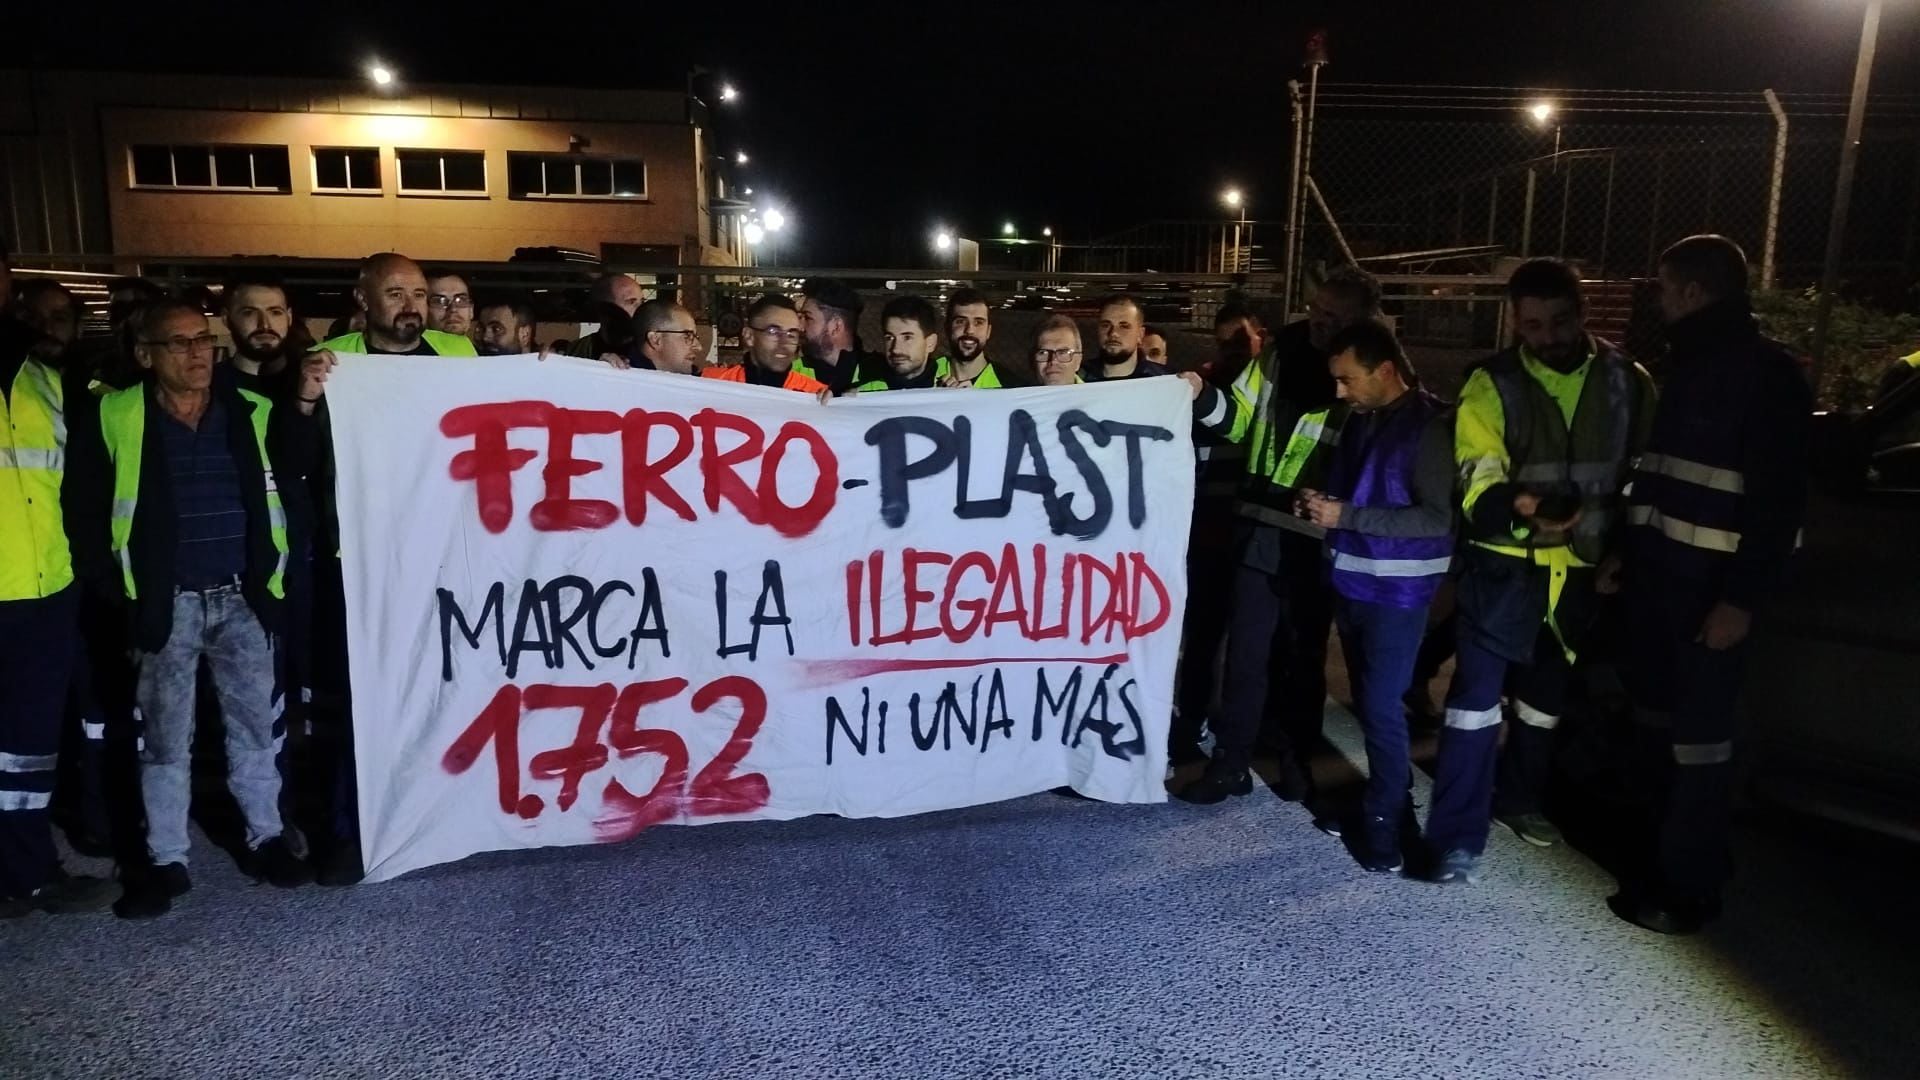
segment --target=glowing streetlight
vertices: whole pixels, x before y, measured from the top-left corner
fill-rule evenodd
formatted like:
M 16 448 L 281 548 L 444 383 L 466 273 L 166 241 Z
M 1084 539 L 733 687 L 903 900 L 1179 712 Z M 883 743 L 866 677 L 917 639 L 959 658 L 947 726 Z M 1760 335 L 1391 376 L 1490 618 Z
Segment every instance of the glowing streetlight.
M 1238 188 L 1229 188 L 1222 195 L 1222 201 L 1227 207 L 1238 209 L 1242 204 L 1243 196 Z
M 782 211 L 770 207 L 763 215 L 764 225 L 767 231 L 777 232 L 784 228 L 787 219 Z
M 1527 112 L 1536 123 L 1543 125 L 1552 119 L 1556 111 L 1555 106 L 1550 102 L 1544 100 L 1536 102 L 1529 107 Z
M 750 187 L 742 187 L 742 194 L 746 196 L 751 196 L 754 190 Z
M 765 231 L 759 223 L 749 222 L 744 226 L 743 235 L 746 243 L 752 246 L 759 246 L 765 238 Z
M 744 166 L 749 162 L 749 156 L 744 150 L 735 152 L 734 159 L 736 164 Z
M 936 251 L 943 252 L 949 251 L 953 247 L 954 237 L 950 231 L 942 228 L 936 231 L 933 237 L 933 245 Z
M 1053 231 L 1049 225 L 1041 230 L 1043 237 L 1050 237 L 1053 235 Z
M 740 96 L 738 91 L 731 83 L 723 83 L 719 90 L 719 100 L 724 103 L 730 103 L 735 101 Z
M 1016 228 L 1013 222 L 1009 221 L 1002 224 L 1001 232 L 1003 236 L 1011 237 L 1016 235 Z
M 378 62 L 373 62 L 367 69 L 366 74 L 370 81 L 378 88 L 388 88 L 395 82 L 396 76 L 392 69 Z

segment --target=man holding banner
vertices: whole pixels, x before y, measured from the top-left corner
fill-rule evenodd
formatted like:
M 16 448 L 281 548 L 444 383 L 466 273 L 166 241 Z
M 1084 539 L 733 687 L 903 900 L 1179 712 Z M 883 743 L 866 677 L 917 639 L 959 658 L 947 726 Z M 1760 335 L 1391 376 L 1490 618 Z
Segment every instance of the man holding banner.
M 795 362 L 802 333 L 799 314 L 791 300 L 779 294 L 769 293 L 760 297 L 748 311 L 742 334 L 748 355 L 741 364 L 709 367 L 700 374 L 706 378 L 804 392 L 819 395 L 828 390 L 826 385 L 796 370 Z
M 1174 380 L 1134 380 L 1066 395 L 1021 388 L 990 395 L 859 395 L 816 406 L 760 387 L 792 362 L 793 309 L 770 298 L 755 306 L 749 368 L 729 384 L 583 365 L 539 368 L 496 357 L 460 363 L 346 355 L 325 382 L 339 461 L 352 684 L 362 725 L 357 733 L 359 807 L 367 876 L 373 881 L 482 850 L 622 840 L 658 823 L 812 815 L 895 816 L 1010 798 L 1067 785 L 1097 800 L 1161 802 L 1192 490 L 1191 404 Z

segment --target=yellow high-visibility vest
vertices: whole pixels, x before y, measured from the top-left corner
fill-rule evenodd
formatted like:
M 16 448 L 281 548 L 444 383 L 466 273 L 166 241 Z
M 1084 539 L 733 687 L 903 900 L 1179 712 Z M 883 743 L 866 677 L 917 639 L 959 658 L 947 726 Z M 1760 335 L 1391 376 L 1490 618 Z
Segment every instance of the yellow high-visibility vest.
M 63 390 L 58 373 L 36 359 L 24 361 L 5 399 L 0 401 L 0 601 L 46 598 L 64 590 L 74 578 L 60 501 L 67 437 Z
M 110 525 L 110 546 L 123 572 L 125 592 L 129 599 L 137 599 L 136 582 L 132 567 L 129 545 L 138 501 L 146 415 L 146 386 L 136 385 L 106 396 L 100 403 L 101 432 L 113 466 L 114 480 Z M 267 430 L 272 405 L 268 398 L 248 390 L 238 391 L 253 407 L 250 421 L 263 473 L 270 534 L 278 557 L 267 584 L 270 595 L 284 600 L 284 575 L 290 558 L 287 520 L 267 450 Z

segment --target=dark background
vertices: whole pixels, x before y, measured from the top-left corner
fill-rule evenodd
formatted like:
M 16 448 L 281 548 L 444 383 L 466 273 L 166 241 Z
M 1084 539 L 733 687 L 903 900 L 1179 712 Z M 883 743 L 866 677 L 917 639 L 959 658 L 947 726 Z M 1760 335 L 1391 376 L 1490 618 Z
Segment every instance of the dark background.
M 679 88 L 695 63 L 738 86 L 742 100 L 716 111 L 720 147 L 752 155 L 739 181 L 788 211 L 795 227 L 782 241 L 782 261 L 870 265 L 922 244 L 936 222 L 976 237 L 1011 219 L 1029 236 L 1048 223 L 1070 243 L 1148 219 L 1212 217 L 1227 183 L 1245 188 L 1255 213 L 1282 200 L 1287 142 L 1286 81 L 1298 75 L 1307 33 L 1323 27 L 1330 37 L 1326 81 L 1616 88 L 1847 92 L 1850 85 L 1863 0 L 1698 0 L 1142 3 L 747 3 L 710 6 L 523 4 L 504 9 L 443 2 L 430 5 L 242 4 L 79 10 L 43 4 L 8 12 L 4 62 L 20 66 L 334 76 L 356 73 L 377 54 L 409 81 Z M 1920 3 L 1892 0 L 1882 21 L 1874 94 L 1910 94 L 1920 89 Z

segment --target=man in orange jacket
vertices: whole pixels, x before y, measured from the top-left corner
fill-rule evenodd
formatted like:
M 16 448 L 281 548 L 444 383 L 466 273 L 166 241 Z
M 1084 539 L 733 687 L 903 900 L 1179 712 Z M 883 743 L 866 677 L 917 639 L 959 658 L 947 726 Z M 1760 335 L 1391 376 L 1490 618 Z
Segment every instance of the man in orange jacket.
M 747 353 L 746 361 L 740 365 L 708 367 L 703 373 L 703 377 L 819 394 L 827 389 L 825 384 L 793 370 L 801 335 L 799 315 L 791 300 L 782 295 L 769 293 L 759 298 L 748 311 L 742 334 Z

